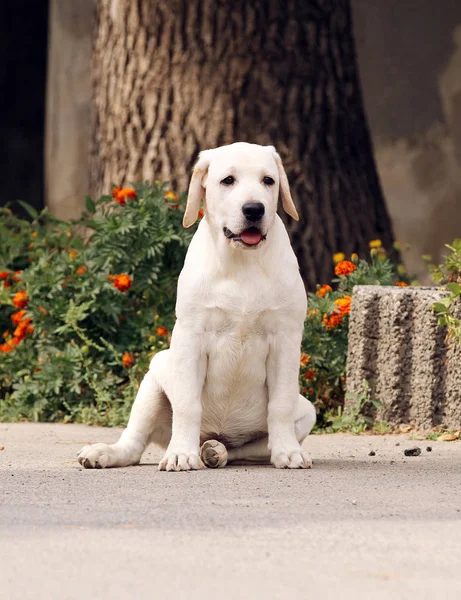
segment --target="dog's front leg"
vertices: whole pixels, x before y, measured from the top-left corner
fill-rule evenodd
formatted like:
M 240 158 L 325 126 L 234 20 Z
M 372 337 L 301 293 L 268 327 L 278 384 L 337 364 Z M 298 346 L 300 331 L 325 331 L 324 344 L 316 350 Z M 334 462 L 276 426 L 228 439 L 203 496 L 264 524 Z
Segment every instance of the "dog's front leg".
M 200 433 L 202 408 L 201 397 L 206 371 L 206 354 L 202 351 L 203 341 L 202 335 L 183 330 L 178 321 L 175 327 L 170 350 L 171 354 L 171 360 L 168 370 L 167 384 L 165 388 L 172 407 L 172 436 L 166 452 L 159 465 L 159 470 L 174 471 L 194 470 L 201 467 L 199 456 Z
M 299 385 L 298 381 L 299 373 L 301 337 L 296 333 L 285 332 L 281 334 L 275 335 L 271 343 L 267 363 L 267 381 L 269 398 L 268 407 L 268 438 L 272 464 L 277 468 L 311 468 L 312 464 L 311 458 L 301 447 L 296 437 L 295 428 L 294 410 L 299 396 Z

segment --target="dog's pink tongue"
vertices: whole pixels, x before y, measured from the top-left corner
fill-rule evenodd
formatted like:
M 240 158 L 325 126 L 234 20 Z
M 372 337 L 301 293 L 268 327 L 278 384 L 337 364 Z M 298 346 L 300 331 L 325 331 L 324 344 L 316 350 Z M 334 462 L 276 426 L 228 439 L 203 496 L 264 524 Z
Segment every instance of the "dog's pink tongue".
M 254 245 L 259 243 L 262 237 L 261 233 L 258 229 L 254 228 L 250 228 L 245 230 L 240 234 L 240 238 L 247 244 L 250 245 Z

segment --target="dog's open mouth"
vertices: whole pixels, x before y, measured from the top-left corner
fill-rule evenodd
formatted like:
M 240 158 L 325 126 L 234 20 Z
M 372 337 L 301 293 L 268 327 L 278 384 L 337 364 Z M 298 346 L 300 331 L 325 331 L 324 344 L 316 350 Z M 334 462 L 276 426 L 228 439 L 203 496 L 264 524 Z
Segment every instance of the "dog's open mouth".
M 226 227 L 223 230 L 226 238 L 235 240 L 239 241 L 248 246 L 254 246 L 258 245 L 261 241 L 266 239 L 266 235 L 263 235 L 261 231 L 256 227 L 251 227 L 244 230 L 239 234 L 235 234 Z

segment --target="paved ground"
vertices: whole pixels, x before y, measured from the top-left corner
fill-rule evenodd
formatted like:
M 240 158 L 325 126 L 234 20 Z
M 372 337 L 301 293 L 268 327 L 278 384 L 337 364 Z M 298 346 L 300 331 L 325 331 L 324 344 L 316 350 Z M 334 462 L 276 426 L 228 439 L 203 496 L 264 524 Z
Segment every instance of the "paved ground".
M 410 442 L 408 436 L 358 437 L 340 435 L 312 436 L 306 441 L 315 461 L 313 471 L 279 471 L 270 467 L 244 466 L 190 473 L 157 472 L 158 451 L 148 451 L 141 466 L 121 469 L 86 471 L 74 460 L 77 451 L 83 443 L 116 440 L 118 431 L 74 425 L 0 424 L 0 522 L 0 595 L 7 600 L 141 598 L 182 599 L 281 598 L 400 599 L 461 597 L 461 442 Z M 423 451 L 420 457 L 405 458 L 402 450 L 417 443 Z

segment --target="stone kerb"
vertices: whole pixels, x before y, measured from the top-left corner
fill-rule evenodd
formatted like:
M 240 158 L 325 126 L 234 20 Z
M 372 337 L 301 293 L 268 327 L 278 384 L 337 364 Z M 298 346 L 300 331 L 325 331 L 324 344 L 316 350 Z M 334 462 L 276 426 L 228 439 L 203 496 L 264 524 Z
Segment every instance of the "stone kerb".
M 446 339 L 446 330 L 437 324 L 437 318 L 431 309 L 432 304 L 443 296 L 444 292 L 439 288 L 410 287 L 406 288 L 373 286 L 356 286 L 354 290 L 349 327 L 349 339 L 347 365 L 347 391 L 353 393 L 346 400 L 346 407 L 350 407 L 356 403 L 363 388 L 364 379 L 369 383 L 372 398 L 377 398 L 382 404 L 379 408 L 366 406 L 364 410 L 376 420 L 387 422 L 392 425 L 409 424 L 422 428 L 444 425 L 450 428 L 461 428 L 461 346 Z

